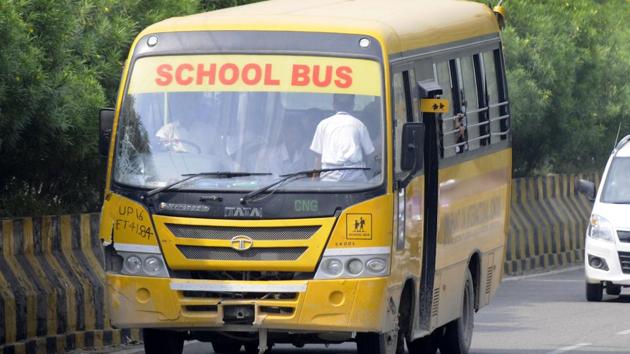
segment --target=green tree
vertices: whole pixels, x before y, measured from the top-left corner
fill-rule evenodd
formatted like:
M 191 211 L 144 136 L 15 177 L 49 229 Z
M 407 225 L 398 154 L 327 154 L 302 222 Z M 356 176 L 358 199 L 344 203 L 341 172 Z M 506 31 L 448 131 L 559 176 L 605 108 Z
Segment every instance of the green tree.
M 133 38 L 145 27 L 164 18 L 188 14 L 245 2 L 240 1 L 159 0 L 149 1 L 135 0 L 0 0 L 0 110 L 0 216 L 29 215 L 97 210 L 100 195 L 99 182 L 103 178 L 97 151 L 97 117 L 99 108 L 114 105 L 124 61 Z
M 515 172 L 518 176 L 544 173 L 583 172 L 601 169 L 613 145 L 618 126 L 621 121 L 626 132 L 630 133 L 628 108 L 630 104 L 630 88 L 626 79 L 630 74 L 630 67 L 627 55 L 630 49 L 630 32 L 623 24 L 630 20 L 630 5 L 627 1 L 555 0 L 509 0 L 505 3 L 508 10 L 507 28 L 503 33 L 513 122 Z

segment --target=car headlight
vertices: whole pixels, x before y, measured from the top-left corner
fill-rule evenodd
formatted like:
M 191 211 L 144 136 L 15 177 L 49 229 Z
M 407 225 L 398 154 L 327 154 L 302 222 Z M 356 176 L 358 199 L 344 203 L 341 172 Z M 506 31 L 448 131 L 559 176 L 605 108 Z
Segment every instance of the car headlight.
M 169 277 L 168 270 L 158 247 L 152 247 L 131 245 L 119 244 L 105 246 L 105 265 L 106 271 L 110 273 L 139 276 L 162 277 Z
M 325 252 L 315 275 L 315 279 L 345 279 L 388 276 L 390 272 L 390 247 L 369 247 L 366 248 L 332 249 Z
M 599 239 L 612 242 L 614 239 L 615 231 L 613 225 L 608 220 L 601 216 L 594 214 L 590 217 L 590 222 L 587 231 L 587 236 L 593 239 Z

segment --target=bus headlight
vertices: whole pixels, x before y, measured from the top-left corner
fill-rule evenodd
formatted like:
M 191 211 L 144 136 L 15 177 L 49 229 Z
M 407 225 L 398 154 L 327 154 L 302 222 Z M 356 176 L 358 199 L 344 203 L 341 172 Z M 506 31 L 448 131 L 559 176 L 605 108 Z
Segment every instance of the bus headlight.
M 154 252 L 160 252 L 158 247 L 153 248 L 141 246 L 117 244 L 115 245 L 110 244 L 105 247 L 105 269 L 108 273 L 139 276 L 162 277 L 169 277 L 169 273 L 162 255 Z
M 366 263 L 366 267 L 368 271 L 374 274 L 379 274 L 383 272 L 386 268 L 387 266 L 384 259 L 376 258 L 370 260 Z
M 164 266 L 164 265 L 161 259 L 155 256 L 148 256 L 144 261 L 143 265 L 143 269 L 146 274 L 153 275 L 158 274 L 163 270 Z
M 124 262 L 123 273 L 127 272 L 126 273 L 134 275 L 140 273 L 142 270 L 142 261 L 138 256 L 134 255 L 129 255 L 131 256 L 126 257 Z
M 333 258 L 326 260 L 323 265 L 322 270 L 326 273 L 332 276 L 336 276 L 340 275 L 343 271 L 344 267 L 342 262 L 339 259 Z
M 376 248 L 340 249 L 329 250 L 325 252 L 315 275 L 315 279 L 345 279 L 375 277 L 381 277 L 389 275 L 390 271 L 390 248 L 374 247 Z
M 353 275 L 357 275 L 360 274 L 363 270 L 363 262 L 360 261 L 362 260 L 356 259 L 351 259 L 347 264 L 347 272 Z
M 587 236 L 593 239 L 599 239 L 607 241 L 613 241 L 615 232 L 613 226 L 608 220 L 601 216 L 594 214 L 591 217 L 589 225 L 587 231 Z

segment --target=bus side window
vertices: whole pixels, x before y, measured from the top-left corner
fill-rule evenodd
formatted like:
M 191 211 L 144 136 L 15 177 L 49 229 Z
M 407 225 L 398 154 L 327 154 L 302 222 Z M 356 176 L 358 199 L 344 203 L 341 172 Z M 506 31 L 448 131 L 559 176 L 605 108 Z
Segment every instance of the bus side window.
M 472 56 L 466 56 L 459 59 L 462 84 L 462 110 L 465 114 L 464 120 L 466 128 L 466 137 L 468 150 L 475 150 L 480 148 L 483 137 L 481 133 L 481 127 L 487 123 L 481 122 L 480 106 L 479 97 L 477 89 L 477 79 L 475 69 L 474 60 Z
M 509 118 L 508 103 L 505 98 L 505 90 L 502 83 L 501 76 L 499 76 L 501 69 L 499 49 L 498 50 L 485 52 L 482 55 L 483 67 L 485 75 L 486 89 L 486 95 L 488 103 L 488 118 L 490 122 L 490 143 L 495 144 L 506 139 L 509 133 Z
M 455 119 L 454 111 L 457 103 L 453 100 L 454 96 L 453 94 L 454 86 L 451 74 L 451 66 L 449 61 L 445 61 L 434 64 L 435 76 L 437 77 L 438 83 L 443 90 L 442 98 L 443 98 L 449 101 L 448 112 L 442 114 L 439 124 L 438 124 L 440 137 L 441 155 L 444 158 L 450 157 L 456 155 L 457 137 L 454 123 Z

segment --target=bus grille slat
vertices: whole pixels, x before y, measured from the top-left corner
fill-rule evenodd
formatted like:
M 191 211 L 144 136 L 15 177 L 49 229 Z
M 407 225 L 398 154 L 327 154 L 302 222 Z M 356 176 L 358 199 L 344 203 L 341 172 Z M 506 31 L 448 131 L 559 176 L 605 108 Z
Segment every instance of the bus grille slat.
M 244 251 L 239 251 L 231 248 L 221 247 L 209 247 L 191 246 L 177 245 L 178 248 L 186 258 L 194 260 L 212 260 L 235 261 L 296 261 L 304 252 L 307 247 L 281 248 L 254 248 Z
M 170 231 L 178 238 L 202 239 L 207 240 L 230 240 L 236 236 L 245 235 L 256 241 L 271 241 L 302 240 L 308 240 L 318 231 L 321 226 L 278 227 L 262 227 L 254 228 L 232 227 L 205 226 L 166 224 Z

